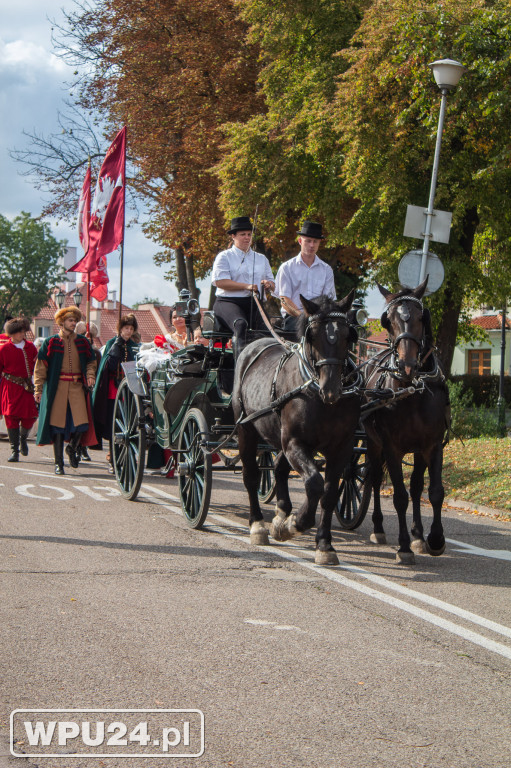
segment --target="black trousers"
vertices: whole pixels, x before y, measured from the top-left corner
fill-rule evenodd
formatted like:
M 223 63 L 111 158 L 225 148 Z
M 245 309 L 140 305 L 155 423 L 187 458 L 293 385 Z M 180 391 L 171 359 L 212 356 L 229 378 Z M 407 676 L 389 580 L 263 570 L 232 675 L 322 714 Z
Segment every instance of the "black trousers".
M 213 310 L 216 316 L 221 319 L 226 326 L 232 331 L 234 336 L 245 339 L 247 330 L 264 330 L 265 326 L 256 304 L 251 297 L 218 297 L 214 303 Z

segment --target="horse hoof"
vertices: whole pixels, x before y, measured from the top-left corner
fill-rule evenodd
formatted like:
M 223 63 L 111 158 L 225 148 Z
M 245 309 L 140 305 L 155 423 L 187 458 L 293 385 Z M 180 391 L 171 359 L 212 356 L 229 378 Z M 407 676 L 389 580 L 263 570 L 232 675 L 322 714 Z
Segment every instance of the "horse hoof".
M 299 534 L 296 527 L 296 517 L 293 513 L 286 518 L 279 514 L 274 517 L 270 527 L 270 533 L 275 540 L 283 542 L 293 538 Z
M 413 552 L 400 552 L 399 550 L 396 554 L 396 562 L 400 564 L 407 565 L 411 565 L 415 564 L 415 557 Z
M 425 543 L 423 539 L 414 539 L 411 543 L 411 547 L 412 551 L 416 554 L 426 554 L 427 549 Z
M 315 564 L 322 566 L 334 566 L 339 565 L 339 560 L 336 553 L 332 548 L 332 550 L 324 551 L 317 549 L 315 552 Z
M 372 533 L 370 536 L 370 542 L 374 544 L 382 545 L 387 544 L 386 536 L 385 533 Z
M 252 524 L 250 528 L 250 543 L 254 545 L 258 545 L 262 546 L 269 545 L 269 541 L 268 532 L 264 525 L 261 521 L 257 521 Z
M 443 543 L 440 547 L 439 549 L 433 549 L 430 544 L 428 540 L 426 540 L 425 545 L 427 553 L 432 556 L 441 556 L 445 551 L 446 547 L 445 540 Z

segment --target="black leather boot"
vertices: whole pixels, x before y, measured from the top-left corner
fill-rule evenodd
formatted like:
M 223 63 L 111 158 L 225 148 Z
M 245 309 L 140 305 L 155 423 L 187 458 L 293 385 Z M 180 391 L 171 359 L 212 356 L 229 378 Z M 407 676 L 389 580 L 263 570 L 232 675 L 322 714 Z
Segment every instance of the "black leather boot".
M 11 429 L 13 428 L 9 428 L 7 429 L 12 455 L 8 458 L 7 462 L 19 462 L 20 442 L 20 428 Z
M 64 475 L 64 466 L 63 451 L 64 437 L 62 433 L 56 433 L 54 436 L 54 440 L 53 444 L 55 461 L 55 474 L 60 475 Z
M 78 468 L 80 459 L 80 453 L 79 453 L 82 434 L 76 432 L 71 435 L 70 440 L 68 444 L 65 449 L 68 456 L 70 465 L 74 468 Z
M 20 451 L 23 456 L 27 456 L 29 451 L 28 446 L 27 440 L 30 430 L 23 427 L 20 427 Z
M 81 460 L 85 462 L 90 462 L 91 460 L 87 447 L 83 445 L 81 445 L 79 451 L 80 449 L 80 452 Z

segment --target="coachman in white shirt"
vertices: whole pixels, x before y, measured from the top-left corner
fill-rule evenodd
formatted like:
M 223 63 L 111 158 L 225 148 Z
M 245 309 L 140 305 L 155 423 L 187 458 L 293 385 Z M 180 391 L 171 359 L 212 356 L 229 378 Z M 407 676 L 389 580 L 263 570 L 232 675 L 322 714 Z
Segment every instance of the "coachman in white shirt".
M 300 294 L 307 299 L 313 299 L 325 294 L 336 301 L 336 295 L 333 270 L 328 264 L 318 258 L 317 252 L 323 238 L 321 224 L 306 220 L 297 234 L 301 250 L 297 256 L 285 262 L 280 266 L 276 278 L 276 295 L 280 297 L 282 304 L 282 313 L 284 320 L 283 330 L 295 332 L 296 328 L 296 320 L 303 310 L 300 298 Z
M 253 298 L 253 292 L 273 291 L 275 286 L 273 275 L 268 259 L 263 255 L 252 250 L 251 245 L 253 228 L 249 217 L 237 217 L 232 219 L 228 233 L 232 238 L 232 247 L 217 254 L 213 264 L 212 281 L 217 289 L 215 302 L 213 308 L 215 314 L 233 333 L 233 352 L 236 360 L 247 341 L 247 331 L 252 320 L 252 330 L 264 330 L 264 324 Z

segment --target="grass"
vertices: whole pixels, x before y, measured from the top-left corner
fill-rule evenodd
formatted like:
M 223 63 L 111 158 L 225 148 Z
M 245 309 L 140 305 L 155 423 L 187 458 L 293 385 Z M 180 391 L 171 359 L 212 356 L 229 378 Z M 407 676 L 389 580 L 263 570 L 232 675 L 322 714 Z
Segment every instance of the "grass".
M 483 505 L 494 508 L 498 512 L 505 512 L 504 518 L 511 520 L 511 437 L 505 438 L 480 438 L 464 439 L 463 443 L 458 439 L 452 440 L 444 450 L 443 481 L 446 497 L 460 499 L 475 505 Z M 404 473 L 409 480 L 412 468 L 406 465 Z M 413 462 L 413 455 L 405 456 L 405 462 Z M 426 473 L 424 495 L 427 494 L 428 477 Z

